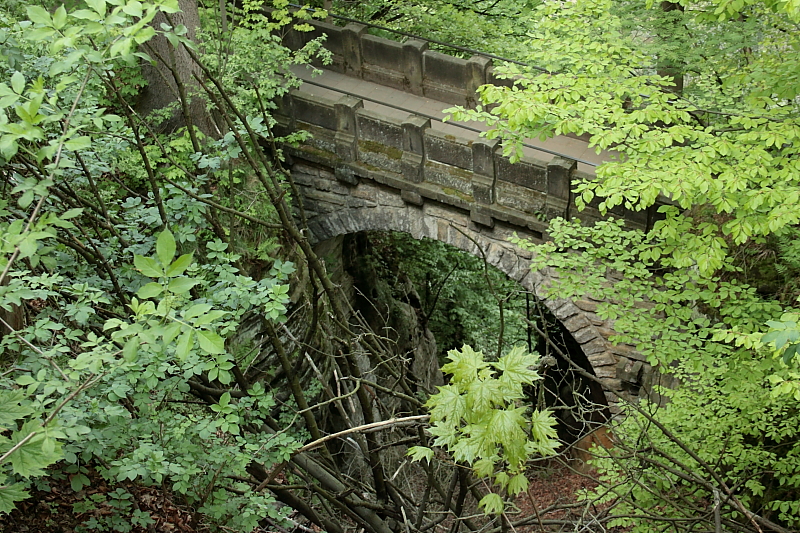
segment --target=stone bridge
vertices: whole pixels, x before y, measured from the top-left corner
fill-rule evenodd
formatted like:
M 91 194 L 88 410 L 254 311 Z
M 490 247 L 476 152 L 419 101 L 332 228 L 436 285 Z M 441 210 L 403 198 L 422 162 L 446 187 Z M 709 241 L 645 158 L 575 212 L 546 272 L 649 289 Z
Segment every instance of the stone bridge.
M 312 135 L 301 147 L 285 147 L 296 184 L 300 188 L 313 241 L 322 242 L 343 234 L 374 230 L 407 232 L 415 238 L 435 239 L 480 256 L 527 289 L 540 294 L 548 272 L 530 272 L 530 255 L 507 242 L 513 234 L 538 242 L 545 241 L 550 218 L 578 216 L 584 223 L 600 219 L 596 205 L 578 213 L 571 193 L 573 180 L 593 178 L 593 167 L 579 163 L 580 140 L 570 139 L 572 148 L 561 152 L 529 144 L 521 161 L 512 165 L 496 141 L 479 137 L 475 131 L 439 122 L 442 110 L 454 104 L 469 106 L 475 103 L 475 89 L 483 83 L 508 83 L 495 77 L 491 61 L 483 56 L 462 59 L 427 50 L 427 43 L 414 40 L 402 43 L 367 35 L 363 25 L 336 26 L 315 21 L 315 32 L 289 34 L 285 40 L 294 49 L 324 32 L 335 60 L 321 80 L 341 80 L 304 86 L 280 102 L 278 118 L 282 132 L 305 130 Z M 546 305 L 578 343 L 595 373 L 608 389 L 634 397 L 650 392 L 653 371 L 633 347 L 608 342 L 614 325 L 595 314 L 597 302 L 588 297 L 578 301 L 545 301 Z M 611 213 L 631 227 L 649 229 L 655 218 L 658 205 L 643 213 L 621 210 Z M 606 393 L 613 412 L 616 397 Z M 439 115 L 423 112 L 438 108 Z M 399 98 L 403 105 L 391 104 Z M 371 97 L 360 97 L 366 90 Z

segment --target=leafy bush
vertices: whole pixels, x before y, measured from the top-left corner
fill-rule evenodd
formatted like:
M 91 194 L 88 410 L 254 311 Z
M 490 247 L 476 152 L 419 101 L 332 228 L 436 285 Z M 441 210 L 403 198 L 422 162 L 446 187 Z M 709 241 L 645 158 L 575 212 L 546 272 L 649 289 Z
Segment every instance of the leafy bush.
M 538 355 L 529 354 L 521 347 L 515 347 L 495 362 L 486 362 L 483 354 L 466 345 L 460 350 L 451 350 L 448 354 L 449 362 L 441 369 L 452 376 L 449 384 L 439 387 L 437 393 L 429 398 L 425 406 L 430 410 L 432 427 L 428 431 L 434 438 L 433 445 L 442 447 L 452 454 L 454 460 L 471 465 L 477 477 L 491 481 L 490 485 L 497 485 L 502 493 L 513 497 L 527 490 L 529 482 L 525 474 L 526 463 L 530 458 L 554 455 L 559 444 L 554 427 L 556 421 L 549 412 L 535 410 L 531 413 L 522 403 L 523 387 L 541 379 L 535 369 L 539 361 Z M 487 514 L 501 514 L 505 508 L 501 494 L 490 491 L 479 503 Z M 432 460 L 433 449 L 417 446 L 409 449 L 409 454 L 415 460 Z

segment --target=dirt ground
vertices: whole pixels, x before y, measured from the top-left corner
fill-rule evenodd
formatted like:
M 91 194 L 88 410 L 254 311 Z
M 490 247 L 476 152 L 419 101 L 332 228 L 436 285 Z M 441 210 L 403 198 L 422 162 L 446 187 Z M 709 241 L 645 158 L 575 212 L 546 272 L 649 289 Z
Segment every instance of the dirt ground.
M 17 504 L 17 509 L 8 515 L 0 516 L 0 533 L 80 533 L 87 526 L 97 525 L 92 531 L 113 531 L 112 517 L 117 515 L 113 494 L 120 488 L 130 494 L 123 504 L 131 516 L 137 510 L 139 515 L 149 515 L 153 522 L 150 526 L 133 525 L 130 521 L 122 527 L 131 533 L 205 533 L 207 529 L 194 522 L 192 512 L 169 492 L 156 487 L 142 487 L 130 483 L 110 484 L 90 469 L 91 486 L 77 492 L 71 489 L 69 478 L 59 479 L 48 478 L 47 482 L 31 490 L 32 497 Z M 538 521 L 568 518 L 567 513 L 580 515 L 582 508 L 546 512 L 550 506 L 575 503 L 577 490 L 595 488 L 596 482 L 555 461 L 535 469 L 530 476 L 530 494 L 519 497 L 516 502 L 517 509 L 510 512 L 513 523 L 527 517 L 532 524 L 516 528 L 516 533 L 533 533 L 540 530 Z M 264 528 L 250 533 L 287 533 L 283 528 Z M 318 529 L 302 527 L 305 532 Z

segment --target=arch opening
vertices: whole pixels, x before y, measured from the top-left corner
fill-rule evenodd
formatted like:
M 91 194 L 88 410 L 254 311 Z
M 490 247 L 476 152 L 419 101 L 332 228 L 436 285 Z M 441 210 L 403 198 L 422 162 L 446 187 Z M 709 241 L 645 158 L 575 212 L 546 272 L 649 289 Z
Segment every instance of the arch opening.
M 352 306 L 363 322 L 395 344 L 402 357 L 414 358 L 418 350 L 414 343 L 436 344 L 435 371 L 431 362 L 412 361 L 408 369 L 426 374 L 423 382 L 436 383 L 432 376 L 444 361 L 447 351 L 469 344 L 489 357 L 495 357 L 520 344 L 542 355 L 541 373 L 545 379 L 528 393 L 532 407 L 552 410 L 559 422 L 558 436 L 567 445 L 571 445 L 610 420 L 608 403 L 600 385 L 576 373 L 558 352 L 562 352 L 588 372 L 595 375 L 590 361 L 573 335 L 534 292 L 491 265 L 484 266 L 485 252 L 472 255 L 446 244 L 428 239 L 414 239 L 410 234 L 393 232 L 357 232 L 342 235 L 319 244 L 318 249 L 338 276 L 347 275 L 352 285 Z M 556 350 L 525 321 L 534 322 L 555 345 Z M 400 300 L 406 311 L 401 311 L 388 300 Z M 342 256 L 339 261 L 330 254 L 334 248 L 340 249 Z M 409 308 L 413 309 L 416 326 L 409 325 Z M 490 338 L 499 334 L 503 341 Z

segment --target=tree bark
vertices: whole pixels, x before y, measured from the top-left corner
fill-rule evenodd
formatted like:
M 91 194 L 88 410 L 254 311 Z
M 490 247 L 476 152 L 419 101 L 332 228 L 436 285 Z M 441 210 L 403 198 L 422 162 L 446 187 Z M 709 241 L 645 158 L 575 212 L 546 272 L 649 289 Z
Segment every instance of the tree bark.
M 659 60 L 657 67 L 657 74 L 672 80 L 672 85 L 671 91 L 679 95 L 682 94 L 684 86 L 683 71 L 683 65 L 674 63 L 667 64 Z M 662 1 L 660 5 L 661 9 L 664 13 L 668 13 L 674 11 L 684 12 L 684 6 L 677 2 L 667 1 Z M 674 26 L 673 31 L 679 31 L 679 26 L 676 19 Z
M 144 51 L 150 55 L 153 62 L 145 64 L 142 73 L 148 84 L 141 93 L 136 112 L 145 117 L 152 112 L 163 109 L 173 104 L 174 108 L 168 117 L 154 126 L 157 131 L 167 133 L 173 132 L 191 123 L 206 135 L 215 136 L 216 129 L 207 110 L 205 100 L 197 94 L 197 85 L 194 79 L 194 74 L 201 75 L 201 69 L 183 46 L 174 47 L 162 33 L 158 34 L 146 44 Z M 197 0 L 179 0 L 180 12 L 170 15 L 169 19 L 162 13 L 157 14 L 152 24 L 158 32 L 162 32 L 162 23 L 175 27 L 182 25 L 187 28 L 186 37 L 196 43 L 196 29 L 200 26 Z M 181 92 L 188 93 L 185 113 L 182 104 Z

